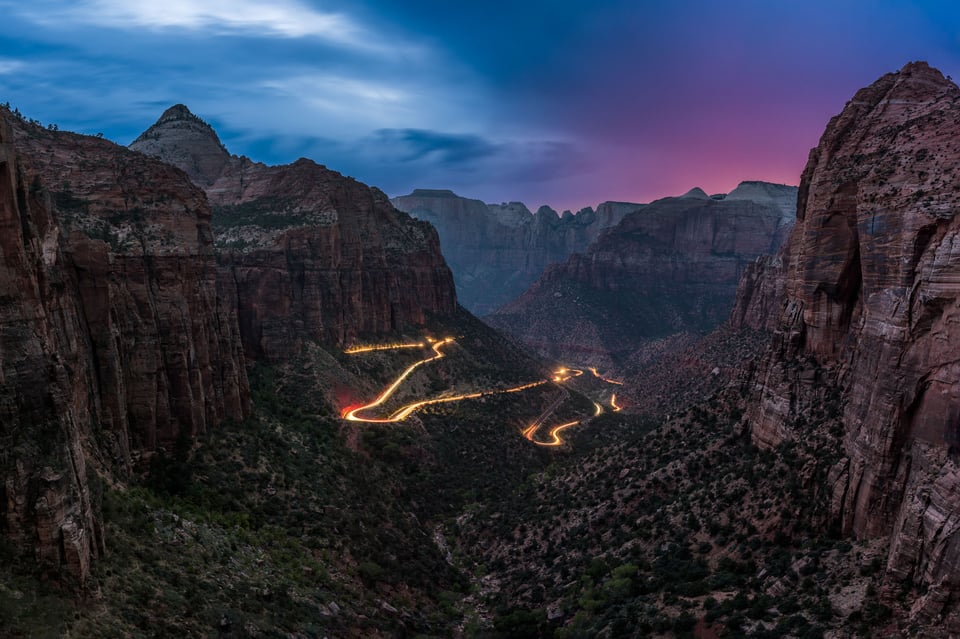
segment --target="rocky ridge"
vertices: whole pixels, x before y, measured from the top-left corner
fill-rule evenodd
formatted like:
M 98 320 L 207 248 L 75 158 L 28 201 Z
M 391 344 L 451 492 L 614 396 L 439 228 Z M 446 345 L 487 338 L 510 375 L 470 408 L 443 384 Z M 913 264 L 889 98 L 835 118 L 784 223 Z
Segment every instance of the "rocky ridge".
M 410 325 L 423 325 L 428 314 L 450 315 L 456 311 L 457 301 L 451 273 L 440 253 L 437 234 L 430 226 L 394 209 L 385 194 L 305 158 L 284 166 L 270 166 L 229 154 L 211 128 L 180 104 L 168 110 L 129 147 L 183 169 L 206 194 L 213 207 L 213 220 L 221 277 L 234 282 L 244 347 L 248 357 L 278 361 L 298 352 L 304 340 L 343 343 L 365 336 L 389 333 Z
M 831 388 L 842 391 L 843 456 L 829 474 L 830 508 L 839 530 L 862 539 L 889 538 L 886 572 L 891 591 L 914 588 L 915 602 L 909 615 L 930 637 L 960 633 L 955 576 L 960 568 L 958 441 L 957 421 L 960 414 L 960 354 L 957 349 L 960 314 L 960 221 L 956 214 L 960 196 L 955 183 L 960 164 L 960 88 L 926 63 L 911 63 L 858 92 L 829 124 L 803 171 L 796 226 L 778 259 L 756 264 L 746 283 L 754 291 L 740 296 L 734 320 L 750 327 L 776 327 L 774 340 L 761 364 L 748 417 L 754 441 L 766 448 L 803 438 L 810 427 L 807 417 Z
M 486 204 L 479 200 L 463 198 L 448 190 L 415 189 L 410 195 L 395 197 L 391 201 L 397 208 L 434 225 L 440 237 L 441 248 L 453 272 L 460 298 L 465 307 L 481 316 L 491 313 L 523 292 L 543 271 L 548 264 L 565 260 L 572 253 L 583 250 L 605 229 L 613 226 L 628 213 L 643 208 L 641 204 L 606 202 L 594 209 L 587 207 L 575 214 L 569 211 L 559 214 L 550 207 L 542 206 L 534 214 L 521 202 Z
M 681 334 L 702 335 L 724 322 L 733 304 L 739 278 L 760 255 L 777 251 L 792 225 L 795 187 L 746 181 L 728 195 L 710 197 L 698 188 L 680 197 L 660 199 L 624 217 L 619 224 L 603 233 L 584 253 L 575 253 L 563 263 L 551 265 L 527 292 L 488 318 L 493 325 L 511 333 L 542 354 L 567 361 L 591 362 L 603 366 L 622 365 L 645 345 Z

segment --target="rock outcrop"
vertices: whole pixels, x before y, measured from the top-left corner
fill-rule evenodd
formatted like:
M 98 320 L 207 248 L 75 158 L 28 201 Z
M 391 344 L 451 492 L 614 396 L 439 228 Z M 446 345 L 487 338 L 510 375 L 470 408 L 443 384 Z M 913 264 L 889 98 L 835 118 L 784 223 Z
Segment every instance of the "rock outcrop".
M 463 198 L 448 190 L 417 189 L 409 195 L 393 198 L 392 202 L 397 208 L 434 225 L 440 237 L 442 251 L 453 272 L 460 300 L 467 308 L 479 316 L 487 315 L 519 295 L 540 275 L 548 264 L 565 260 L 572 253 L 583 250 L 606 228 L 613 226 L 629 212 L 640 209 L 644 205 L 618 202 L 604 202 L 595 211 L 588 207 L 575 214 L 567 211 L 560 215 L 550 207 L 542 206 L 533 214 L 523 203 L 486 204 L 479 200 Z
M 746 182 L 728 195 L 710 197 L 697 188 L 681 197 L 661 199 L 625 216 L 618 225 L 606 231 L 583 253 L 574 254 L 564 263 L 551 265 L 529 290 L 488 318 L 494 326 L 506 330 L 545 355 L 571 362 L 591 362 L 602 366 L 621 365 L 645 344 L 682 333 L 705 334 L 727 318 L 734 301 L 738 279 L 759 255 L 776 252 L 790 230 L 796 187 Z
M 841 531 L 861 538 L 890 537 L 887 571 L 893 585 L 915 584 L 922 592 L 913 607 L 914 620 L 943 635 L 960 633 L 959 585 L 955 577 L 960 571 L 960 277 L 960 191 L 956 185 L 960 161 L 960 88 L 924 63 L 912 63 L 860 91 L 828 125 L 803 174 L 795 228 L 777 264 L 767 264 L 761 293 L 743 303 L 745 323 L 776 325 L 776 334 L 757 381 L 757 400 L 749 414 L 754 440 L 765 447 L 803 436 L 811 411 L 821 403 L 824 389 L 839 388 L 845 429 L 843 457 L 828 477 L 832 513 Z M 775 311 L 774 323 L 762 315 Z
M 132 143 L 130 148 L 159 158 L 184 170 L 205 191 L 213 208 L 213 222 L 222 280 L 234 287 L 246 356 L 276 361 L 298 352 L 304 340 L 344 343 L 362 336 L 380 335 L 424 323 L 429 314 L 450 315 L 456 311 L 457 301 L 452 276 L 440 252 L 436 230 L 395 209 L 383 193 L 304 158 L 285 166 L 269 166 L 229 154 L 210 127 L 180 105 L 168 109 L 154 125 Z
M 42 566 L 55 576 L 67 574 L 81 584 L 86 578 L 90 560 L 104 550 L 104 541 L 89 483 L 92 473 L 128 472 L 139 454 L 195 434 L 226 418 L 244 418 L 250 406 L 235 310 L 218 302 L 218 281 L 206 200 L 180 171 L 100 139 L 47 130 L 0 109 L 0 387 L 0 532 L 22 550 L 33 550 Z

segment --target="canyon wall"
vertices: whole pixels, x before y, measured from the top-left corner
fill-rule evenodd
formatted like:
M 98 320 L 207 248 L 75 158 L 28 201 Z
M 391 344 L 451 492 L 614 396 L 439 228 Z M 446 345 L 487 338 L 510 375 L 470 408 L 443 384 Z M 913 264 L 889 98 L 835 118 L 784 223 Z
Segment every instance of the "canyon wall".
M 858 92 L 839 115 L 832 119 L 803 171 L 796 225 L 779 258 L 755 266 L 734 316 L 734 322 L 775 328 L 774 339 L 760 367 L 755 390 L 755 402 L 748 415 L 754 440 L 764 447 L 803 436 L 808 417 L 830 387 L 840 390 L 845 431 L 842 458 L 830 472 L 831 511 L 841 531 L 862 538 L 890 537 L 887 571 L 891 587 L 916 586 L 919 594 L 912 612 L 914 620 L 946 635 L 960 631 L 956 576 L 960 571 L 960 281 L 960 219 L 955 215 L 960 204 L 960 88 L 924 63 L 912 63 Z
M 479 200 L 463 198 L 448 190 L 415 189 L 410 195 L 392 198 L 393 205 L 417 218 L 429 222 L 437 229 L 443 253 L 453 272 L 460 299 L 464 306 L 479 316 L 487 315 L 518 296 L 531 285 L 549 264 L 566 260 L 572 253 L 583 250 L 606 228 L 613 226 L 629 212 L 641 209 L 645 205 L 619 202 L 604 202 L 595 211 L 588 207 L 575 214 L 567 211 L 560 215 L 550 207 L 542 206 L 533 214 L 523 203 L 486 204 Z
M 278 361 L 298 352 L 304 340 L 342 343 L 422 325 L 430 314 L 450 315 L 456 311 L 457 301 L 452 275 L 441 254 L 437 234 L 431 226 L 395 209 L 383 193 L 304 158 L 286 166 L 269 166 L 229 154 L 211 127 L 178 104 L 165 112 L 156 123 L 131 144 L 131 148 L 183 169 L 206 193 L 213 208 L 213 224 L 222 280 L 235 287 L 242 341 L 248 357 Z
M 32 551 L 49 574 L 85 581 L 90 560 L 104 550 L 103 536 L 90 485 L 93 473 L 129 473 L 141 452 L 173 444 L 180 436 L 191 436 L 226 418 L 242 419 L 249 411 L 247 383 L 235 311 L 217 300 L 218 277 L 210 227 L 210 210 L 202 193 L 175 169 L 100 139 L 48 130 L 0 110 L 0 248 L 2 252 L 0 330 L 0 532 L 22 551 Z

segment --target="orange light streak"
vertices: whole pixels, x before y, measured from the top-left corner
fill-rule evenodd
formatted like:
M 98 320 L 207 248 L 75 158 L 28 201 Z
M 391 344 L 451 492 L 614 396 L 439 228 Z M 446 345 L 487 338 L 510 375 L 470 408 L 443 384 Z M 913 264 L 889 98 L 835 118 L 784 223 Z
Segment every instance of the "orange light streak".
M 392 422 L 402 421 L 414 412 L 426 406 L 477 398 L 498 394 L 518 392 L 526 389 L 545 384 L 546 380 L 542 380 L 507 389 L 499 389 L 480 391 L 447 397 L 439 398 L 412 403 L 400 408 L 385 421 Z
M 618 412 L 622 410 L 622 406 L 619 406 L 616 401 L 616 395 L 615 393 L 611 395 L 610 404 L 614 412 Z
M 435 353 L 432 357 L 415 362 L 409 366 L 372 402 L 364 405 L 347 407 L 344 411 L 343 418 L 349 421 L 369 423 L 396 423 L 404 420 L 417 411 L 427 406 L 454 402 L 505 393 L 515 393 L 546 384 L 549 380 L 542 380 L 504 389 L 493 389 L 419 401 L 402 406 L 385 418 L 363 417 L 359 413 L 381 406 L 392 396 L 403 382 L 419 367 L 427 363 L 441 359 L 447 355 L 440 349 L 455 340 L 451 336 L 438 341 L 428 337 L 424 339 Z M 535 422 L 522 431 L 523 438 L 539 446 L 550 447 L 560 446 L 564 443 L 559 434 L 565 430 L 581 423 L 580 419 L 552 427 L 548 432 L 549 441 L 538 441 L 533 438 L 542 426 L 539 422 Z M 355 347 L 344 352 L 349 354 L 406 348 L 425 347 L 423 342 L 372 346 Z M 552 379 L 556 382 L 563 382 L 584 374 L 583 370 L 563 367 L 554 372 Z M 616 395 L 612 394 L 610 401 L 611 406 L 615 412 L 621 409 L 616 402 Z M 609 380 L 599 375 L 595 368 L 589 368 L 595 376 L 610 383 L 622 384 L 614 380 Z M 593 401 L 595 409 L 594 416 L 602 415 L 604 408 L 598 403 Z
M 356 407 L 349 407 L 344 410 L 343 418 L 349 421 L 353 421 L 369 423 L 394 423 L 402 421 L 418 410 L 426 406 L 482 397 L 502 393 L 511 393 L 521 391 L 547 383 L 546 379 L 506 389 L 498 389 L 468 393 L 453 396 L 420 401 L 402 406 L 386 418 L 362 417 L 359 413 L 378 407 L 388 400 L 408 376 L 420 366 L 429 362 L 438 360 L 446 356 L 442 351 L 442 347 L 454 341 L 451 336 L 439 341 L 433 341 L 431 347 L 436 355 L 413 363 L 404 370 L 373 402 Z M 398 345 L 393 348 L 406 348 L 408 345 Z M 384 350 L 390 347 L 377 347 L 376 350 Z M 426 339 L 431 342 L 431 337 Z
M 379 406 L 392 396 L 395 391 L 410 374 L 420 366 L 429 362 L 441 359 L 445 356 L 440 349 L 447 344 L 453 342 L 453 338 L 446 338 L 432 345 L 435 356 L 415 362 L 406 368 L 394 382 L 390 385 L 372 402 L 366 405 L 350 410 L 342 416 L 349 421 L 372 421 L 356 416 L 358 412 L 367 410 Z M 384 420 L 373 420 L 379 422 Z
M 354 354 L 377 351 L 410 348 L 422 348 L 426 345 L 422 342 L 417 343 L 400 343 L 379 345 L 361 346 L 352 347 L 344 351 L 345 354 Z
M 527 440 L 537 445 L 547 447 L 555 447 L 563 444 L 563 440 L 559 437 L 559 433 L 566 429 L 579 424 L 581 420 L 576 420 L 552 427 L 548 434 L 551 440 L 547 442 L 536 441 L 533 437 L 540 428 L 536 422 L 523 431 L 522 434 Z
M 616 385 L 623 385 L 623 382 L 611 379 L 603 376 L 598 373 L 596 367 L 589 367 L 588 370 L 590 370 L 593 375 L 599 379 L 605 382 Z
M 552 378 L 554 382 L 562 383 L 573 377 L 577 377 L 583 374 L 583 371 L 578 369 L 569 369 L 564 367 L 555 371 Z

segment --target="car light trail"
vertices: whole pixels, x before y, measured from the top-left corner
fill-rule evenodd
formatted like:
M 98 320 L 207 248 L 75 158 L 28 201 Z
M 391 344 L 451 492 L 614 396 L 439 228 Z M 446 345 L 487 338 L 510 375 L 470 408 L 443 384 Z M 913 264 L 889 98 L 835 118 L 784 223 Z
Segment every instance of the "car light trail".
M 545 379 L 508 388 L 483 390 L 413 402 L 400 407 L 386 417 L 368 417 L 361 414 L 381 406 L 392 397 L 403 382 L 420 366 L 447 357 L 442 348 L 454 342 L 454 338 L 448 337 L 439 340 L 426 336 L 423 342 L 360 346 L 345 350 L 345 354 L 356 354 L 377 351 L 430 347 L 435 355 L 412 363 L 370 403 L 358 406 L 353 404 L 345 409 L 342 416 L 347 421 L 367 423 L 395 423 L 403 421 L 419 410 L 429 406 L 485 397 L 499 394 L 519 392 L 547 384 L 550 380 Z M 545 419 L 556 407 L 557 402 L 563 402 L 562 396 L 538 419 L 522 431 L 522 437 L 539 446 L 552 447 L 561 446 L 564 442 L 559 433 L 580 423 L 584 420 L 575 420 L 551 427 L 548 432 L 549 441 L 536 441 L 535 436 L 540 430 Z M 551 374 L 551 380 L 559 384 L 584 374 L 584 370 L 562 367 Z M 619 381 L 609 379 L 600 375 L 594 367 L 588 368 L 594 376 L 608 383 L 622 385 Z M 623 408 L 616 403 L 616 394 L 611 394 L 610 405 L 615 413 Z M 594 401 L 594 418 L 605 412 L 603 406 Z
M 580 419 L 569 422 L 552 427 L 549 431 L 548 435 L 551 439 L 545 443 L 534 439 L 534 435 L 539 431 L 540 427 L 536 422 L 521 432 L 524 438 L 533 443 L 539 446 L 552 447 L 563 445 L 563 440 L 559 437 L 559 433 L 568 428 L 572 427 L 581 423 Z
M 348 407 L 341 416 L 348 421 L 371 423 L 394 423 L 402 421 L 418 410 L 427 406 L 458 401 L 503 393 L 519 392 L 527 389 L 546 384 L 546 379 L 509 388 L 481 391 L 416 402 L 402 406 L 386 418 L 363 417 L 360 413 L 379 407 L 393 395 L 406 378 L 410 376 L 416 369 L 424 364 L 441 359 L 447 355 L 440 349 L 455 341 L 451 336 L 441 340 L 425 339 L 430 343 L 435 355 L 413 363 L 404 370 L 373 402 L 357 407 Z M 344 351 L 350 354 L 382 350 L 405 348 L 424 345 L 422 342 L 417 344 L 404 344 L 364 347 Z
M 434 356 L 415 362 L 406 368 L 395 381 L 391 384 L 371 403 L 351 410 L 342 416 L 349 421 L 366 421 L 356 416 L 356 413 L 376 407 L 380 405 L 390 398 L 403 381 L 415 370 L 422 365 L 445 357 L 444 353 L 440 350 L 443 346 L 453 342 L 453 338 L 446 338 L 431 345 L 431 347 L 435 354 Z
M 605 382 L 616 385 L 623 385 L 623 382 L 611 379 L 603 376 L 598 373 L 596 367 L 589 367 L 588 369 L 596 378 L 600 379 Z
M 421 342 L 416 343 L 405 343 L 378 345 L 362 346 L 353 347 L 344 351 L 345 354 L 356 354 L 376 351 L 391 350 L 410 348 L 421 348 L 425 347 L 425 343 Z
M 497 389 L 480 391 L 464 394 L 421 401 L 406 405 L 400 408 L 387 419 L 379 420 L 375 420 L 359 418 L 362 421 L 374 421 L 382 423 L 390 423 L 402 421 L 418 410 L 427 406 L 495 395 L 498 394 L 518 392 L 541 385 L 546 384 L 546 380 L 542 380 L 506 389 Z

